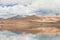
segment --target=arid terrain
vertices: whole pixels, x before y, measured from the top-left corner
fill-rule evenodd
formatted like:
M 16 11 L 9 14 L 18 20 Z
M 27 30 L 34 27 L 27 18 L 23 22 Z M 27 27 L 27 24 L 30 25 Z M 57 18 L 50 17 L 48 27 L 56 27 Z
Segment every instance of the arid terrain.
M 59 16 L 57 17 L 44 17 L 38 16 L 32 15 L 34 16 L 30 16 L 22 18 L 12 18 L 4 19 L 0 19 L 0 30 L 6 30 L 16 32 L 23 32 L 28 33 L 41 34 L 39 33 L 46 34 L 60 34 L 60 17 Z

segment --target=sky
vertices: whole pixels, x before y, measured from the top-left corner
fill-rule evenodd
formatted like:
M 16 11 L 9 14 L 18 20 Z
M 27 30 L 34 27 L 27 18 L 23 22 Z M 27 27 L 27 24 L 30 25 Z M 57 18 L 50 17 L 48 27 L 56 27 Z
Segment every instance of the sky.
M 12 17 L 18 15 L 35 15 L 46 14 L 50 14 L 48 13 L 53 14 L 58 14 L 56 13 L 60 14 L 60 0 L 0 0 L 0 18 L 5 17 Z

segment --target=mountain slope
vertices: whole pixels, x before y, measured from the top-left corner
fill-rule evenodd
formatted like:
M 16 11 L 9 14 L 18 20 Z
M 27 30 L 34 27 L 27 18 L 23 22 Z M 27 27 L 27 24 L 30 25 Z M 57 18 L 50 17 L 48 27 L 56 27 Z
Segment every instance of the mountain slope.
M 17 19 L 17 17 L 6 19 L 1 19 L 0 22 L 0 30 L 6 30 L 16 32 L 20 32 L 33 33 L 47 33 L 45 34 L 50 33 L 60 33 L 59 29 L 60 31 L 60 17 L 47 17 L 32 15 L 34 16 L 29 16 L 20 18 L 20 15 Z

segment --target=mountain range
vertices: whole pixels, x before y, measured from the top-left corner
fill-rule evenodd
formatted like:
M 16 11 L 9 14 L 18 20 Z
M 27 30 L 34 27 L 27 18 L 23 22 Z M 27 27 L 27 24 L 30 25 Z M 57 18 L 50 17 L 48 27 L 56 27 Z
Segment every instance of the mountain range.
M 51 34 L 55 33 L 56 34 L 60 33 L 59 29 L 60 31 L 60 15 L 55 16 L 57 15 L 46 14 L 48 15 L 38 15 L 26 16 L 22 16 L 18 15 L 10 18 L 6 18 L 8 19 L 4 18 L 0 19 L 0 30 L 4 30 L 16 32 L 20 32 L 31 33 L 35 33 L 33 34 L 37 33 L 40 34 L 40 33 L 49 34 L 47 33 Z
M 9 18 L 6 19 L 12 19 L 10 20 L 14 19 L 18 19 L 17 20 L 19 19 L 20 20 L 24 20 L 28 21 L 26 20 L 30 21 L 28 20 L 32 21 L 43 22 L 52 22 L 59 21 L 60 19 L 60 15 L 56 15 L 49 14 L 45 15 L 34 15 L 30 16 L 26 15 L 21 16 L 23 15 L 19 15 Z M 4 19 L 6 18 L 1 18 Z

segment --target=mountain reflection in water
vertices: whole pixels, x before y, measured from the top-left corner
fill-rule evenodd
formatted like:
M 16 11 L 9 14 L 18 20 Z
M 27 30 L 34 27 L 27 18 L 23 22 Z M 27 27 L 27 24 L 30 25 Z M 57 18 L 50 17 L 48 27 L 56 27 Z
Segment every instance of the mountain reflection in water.
M 37 34 L 30 34 L 18 33 L 13 32 L 9 31 L 0 31 L 0 40 L 60 40 L 60 35 L 49 35 Z

